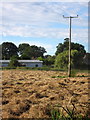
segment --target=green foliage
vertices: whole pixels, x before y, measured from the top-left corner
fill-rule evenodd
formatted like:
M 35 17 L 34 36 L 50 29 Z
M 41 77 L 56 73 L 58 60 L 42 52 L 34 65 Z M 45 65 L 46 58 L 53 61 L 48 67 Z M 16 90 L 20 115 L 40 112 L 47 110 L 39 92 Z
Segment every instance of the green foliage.
M 56 56 L 55 63 L 55 67 L 62 68 L 67 68 L 68 60 L 68 51 L 65 51 L 61 53 Z
M 73 58 L 74 65 L 76 65 L 73 67 L 78 66 L 78 67 L 81 66 L 83 64 L 83 57 L 84 57 L 84 55 L 86 54 L 86 52 L 83 45 L 77 43 L 71 42 L 71 50 L 77 50 L 78 54 L 77 53 L 73 53 L 77 55 L 74 55 L 75 57 Z M 64 52 L 69 50 L 69 38 L 64 39 L 64 43 L 59 43 L 57 47 L 56 53 L 54 54 L 59 55 L 60 53 L 64 53 L 64 56 L 63 57 L 65 56 L 65 53 Z M 64 63 L 66 63 L 67 62 L 67 58 L 66 58 L 66 62 L 64 58 Z M 69 57 L 66 55 L 66 57 Z M 66 67 L 66 64 L 65 64 L 65 67 Z M 66 53 L 67 54 L 67 53 Z M 62 55 L 62 54 L 61 55 Z M 63 62 L 63 61 L 62 61 Z M 61 67 L 62 67 L 62 66 Z
M 33 52 L 29 49 L 31 49 L 30 45 L 29 47 L 26 47 L 21 55 L 21 57 L 20 58 L 24 60 L 30 60 L 31 59 L 31 55 L 32 53 L 30 52 Z
M 10 62 L 8 66 L 9 67 L 13 68 L 21 65 L 20 64 L 18 61 L 17 56 L 13 56 L 10 58 Z
M 49 56 L 46 58 L 48 62 L 47 66 L 48 65 L 53 65 L 55 61 L 55 56 Z
M 61 106 L 63 105 L 56 105 L 50 108 L 51 112 L 51 117 L 52 119 L 50 120 L 89 120 L 90 118 L 88 113 L 86 111 L 84 115 L 82 115 L 78 112 L 76 106 L 75 108 L 75 104 L 72 103 L 72 108 L 66 106 L 66 107 Z M 82 107 L 82 109 L 83 109 L 83 108 Z M 65 113 L 66 113 L 66 114 L 65 115 Z
M 14 43 L 10 42 L 5 42 L 1 44 L 2 50 L 2 59 L 6 59 L 6 60 L 11 58 L 9 57 L 12 57 L 14 55 L 18 56 L 18 49 L 16 45 Z
M 57 49 L 55 54 L 58 55 L 58 54 L 63 52 L 69 49 L 69 38 L 65 38 L 67 39 L 64 39 L 64 43 L 62 44 L 63 43 L 59 43 L 57 47 L 56 46 Z
M 37 60 L 44 61 L 44 58 L 42 57 L 38 57 Z
M 55 61 L 55 56 L 47 55 L 43 57 L 38 57 L 37 59 L 44 62 L 43 63 L 43 64 L 49 66 L 53 65 Z
M 52 109 L 51 112 L 51 116 L 52 120 L 60 120 L 61 117 L 59 109 Z
M 44 57 L 44 65 L 46 65 L 50 66 L 54 64 L 55 60 L 55 56 L 47 55 Z
M 19 50 L 19 52 L 21 59 L 35 59 L 39 57 L 43 57 L 43 54 L 47 51 L 42 47 L 38 47 L 34 45 L 30 46 L 29 44 L 23 43 L 21 44 L 20 44 L 18 48 Z
M 43 57 L 43 54 L 47 52 L 46 51 L 43 47 L 38 47 L 34 45 L 32 46 L 31 47 L 32 53 L 32 57 L 36 58 L 39 57 Z
M 21 43 L 23 44 L 19 44 L 18 51 L 19 49 L 19 54 L 22 55 L 23 54 L 25 49 L 28 47 L 30 47 L 30 45 L 26 43 Z
M 55 67 L 62 68 L 68 68 L 68 57 L 69 59 L 68 54 L 69 54 L 68 51 L 65 51 L 61 53 L 56 56 L 55 63 Z M 74 67 L 78 64 L 77 57 L 79 54 L 77 50 L 71 50 L 71 63 L 72 67 Z
M 57 49 L 55 54 L 58 55 L 58 54 L 63 52 L 69 49 L 69 38 L 65 38 L 64 41 L 63 45 L 62 43 L 60 43 L 58 44 Z M 84 56 L 86 52 L 83 45 L 82 45 L 78 43 L 71 42 L 71 49 L 73 50 L 77 50 L 78 51 L 80 56 Z
M 57 114 L 61 115 L 61 118 L 57 120 L 89 120 L 90 118 L 89 113 L 90 115 L 89 109 L 88 111 L 88 106 L 87 105 L 85 106 L 81 106 L 81 104 L 78 104 L 78 106 L 77 106 L 77 102 L 75 102 L 74 103 L 73 98 L 77 100 L 77 99 L 74 95 L 69 102 L 68 104 L 63 104 L 65 105 L 59 104 L 55 104 L 57 105 L 52 106 L 52 110 L 57 109 L 57 113 L 58 111 L 61 112 Z M 79 106 L 84 112 L 82 116 L 82 113 L 79 113 L 78 108 L 79 110 Z M 83 110 L 83 108 L 85 108 L 86 106 L 86 110 Z
M 8 67 L 3 67 L 2 70 L 9 70 L 16 69 L 16 67 L 12 66 L 13 67 L 9 66 L 6 66 Z

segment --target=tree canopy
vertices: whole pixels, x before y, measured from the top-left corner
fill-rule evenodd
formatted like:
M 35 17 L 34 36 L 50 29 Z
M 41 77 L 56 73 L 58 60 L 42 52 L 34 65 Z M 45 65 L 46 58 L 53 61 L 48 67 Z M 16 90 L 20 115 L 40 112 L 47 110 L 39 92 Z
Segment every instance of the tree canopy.
M 46 52 L 45 48 L 41 47 L 38 47 L 34 45 L 31 46 L 32 57 L 36 58 L 41 56 L 42 58 L 44 54 L 45 52 L 46 54 Z
M 55 56 L 47 55 L 43 56 L 45 57 L 39 57 L 36 59 L 43 61 L 44 66 L 45 65 L 49 65 L 48 66 L 54 65 L 55 60 Z
M 28 43 L 25 43 L 19 44 L 18 48 L 14 43 L 10 42 L 3 42 L 0 46 L 1 49 L 0 50 L 2 53 L 2 58 L 0 57 L 2 59 L 6 59 L 5 60 L 9 59 L 13 56 L 15 55 L 19 57 L 19 59 L 26 59 L 24 60 L 31 59 L 37 59 L 39 57 L 43 57 L 44 56 L 44 52 L 45 54 L 46 52 L 45 48 L 40 46 L 41 47 L 39 47 L 35 45 L 30 46 Z
M 18 56 L 18 49 L 16 45 L 14 43 L 10 42 L 5 42 L 1 44 L 2 50 L 2 59 L 6 59 L 6 60 L 11 58 L 9 57 L 12 57 L 14 55 Z
M 24 53 L 25 49 L 26 49 L 31 46 L 27 43 L 21 43 L 23 44 L 19 44 L 18 49 L 20 55 L 22 55 Z
M 67 68 L 68 66 L 68 57 L 69 59 L 68 55 L 69 51 L 67 49 L 65 52 L 64 50 L 61 54 L 60 52 L 56 57 L 55 62 L 55 67 L 62 68 Z M 80 62 L 76 59 L 79 57 L 79 52 L 76 50 L 71 50 L 71 59 L 72 57 L 71 62 L 72 67 L 76 67 L 79 63 L 77 62 Z
M 71 59 L 73 59 L 75 61 L 74 66 L 79 66 L 79 65 L 83 64 L 83 58 L 85 56 L 86 53 L 86 51 L 85 51 L 84 46 L 78 43 L 71 42 L 71 50 L 77 50 L 77 54 L 75 58 L 72 58 L 72 56 L 71 56 Z M 69 38 L 66 38 L 64 39 L 64 43 L 60 43 L 58 44 L 57 49 L 55 54 L 56 54 L 56 57 L 57 55 L 61 55 L 60 59 L 62 59 L 62 62 L 64 62 L 64 58 L 67 61 L 68 56 L 67 56 L 68 55 L 67 52 L 64 52 L 69 50 Z M 64 56 L 66 56 L 66 58 Z M 59 54 L 62 53 L 62 54 Z M 55 58 L 58 59 L 58 58 Z M 63 65 L 65 65 L 63 64 Z M 75 53 L 76 54 L 76 53 Z M 67 54 L 67 55 L 66 54 Z M 76 60 L 76 61 L 75 60 Z M 67 63 L 67 62 L 66 62 Z M 76 63 L 76 64 L 75 64 Z
M 23 43 L 21 44 L 20 44 L 18 48 L 19 50 L 19 54 L 21 59 L 35 59 L 39 57 L 43 57 L 44 53 L 46 52 L 45 48 L 36 46 L 34 45 L 30 46 L 29 44 Z
M 56 53 L 54 54 L 58 55 L 58 54 L 63 52 L 64 51 L 65 51 L 69 49 L 69 38 L 65 38 L 64 41 L 64 43 L 59 43 L 57 47 Z M 82 45 L 78 43 L 71 42 L 71 49 L 73 50 L 77 50 L 79 53 L 79 57 L 82 57 L 80 58 L 84 57 L 84 56 L 86 52 L 83 45 Z

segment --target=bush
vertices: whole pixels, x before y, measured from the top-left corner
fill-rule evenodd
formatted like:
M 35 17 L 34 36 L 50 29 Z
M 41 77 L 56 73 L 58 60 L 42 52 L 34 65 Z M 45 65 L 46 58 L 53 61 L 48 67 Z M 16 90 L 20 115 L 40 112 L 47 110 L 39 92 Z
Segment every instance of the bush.
M 59 69 L 62 68 L 67 69 L 68 67 L 68 60 L 69 62 L 68 58 L 69 60 L 69 55 L 68 51 L 65 51 L 61 53 L 56 56 L 55 63 L 55 67 L 58 67 Z M 78 63 L 77 59 L 78 55 L 78 51 L 76 50 L 71 50 L 71 66 L 75 68 L 79 63 Z
M 20 66 L 20 63 L 18 61 L 17 56 L 12 56 L 10 60 L 10 62 L 8 66 L 9 67 L 11 68 L 15 67 Z

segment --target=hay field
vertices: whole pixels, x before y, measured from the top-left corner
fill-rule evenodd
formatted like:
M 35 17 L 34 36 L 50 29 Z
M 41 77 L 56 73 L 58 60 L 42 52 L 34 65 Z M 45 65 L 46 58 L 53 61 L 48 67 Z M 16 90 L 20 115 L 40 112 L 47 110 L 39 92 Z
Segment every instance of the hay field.
M 85 113 L 88 100 L 88 77 L 78 77 L 72 78 L 74 77 L 68 78 L 52 78 L 52 76 L 57 76 L 66 75 L 66 73 L 65 72 L 53 71 L 40 71 L 22 70 L 3 70 L 2 73 L 2 117 L 5 118 L 47 118 L 50 116 L 48 107 L 49 108 L 52 105 L 60 104 L 64 106 L 65 107 L 66 105 L 70 107 L 71 105 L 71 101 L 73 101 L 78 109 L 79 113 L 85 114 L 83 113 Z M 83 105 L 83 110 L 82 108 Z

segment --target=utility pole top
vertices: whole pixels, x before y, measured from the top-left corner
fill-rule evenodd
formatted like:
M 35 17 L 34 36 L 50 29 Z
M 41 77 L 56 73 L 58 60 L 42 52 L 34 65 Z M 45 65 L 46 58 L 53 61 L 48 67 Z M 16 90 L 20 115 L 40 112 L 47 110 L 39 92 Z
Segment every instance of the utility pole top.
M 72 16 L 66 17 L 63 15 L 64 18 L 78 18 L 78 14 L 77 16 Z

